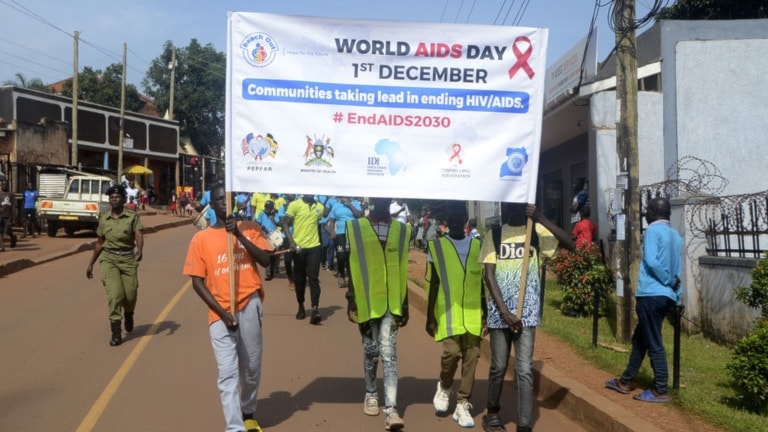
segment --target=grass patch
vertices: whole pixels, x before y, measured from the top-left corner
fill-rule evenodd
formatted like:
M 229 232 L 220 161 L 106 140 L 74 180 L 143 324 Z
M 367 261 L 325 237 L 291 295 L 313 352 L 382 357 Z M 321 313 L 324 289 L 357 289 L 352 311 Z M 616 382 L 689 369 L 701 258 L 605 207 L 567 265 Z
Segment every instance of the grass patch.
M 681 340 L 680 390 L 673 391 L 673 403 L 690 414 L 720 428 L 730 431 L 768 431 L 768 417 L 753 414 L 738 408 L 736 392 L 731 388 L 725 366 L 731 356 L 731 350 L 706 339 L 702 335 L 687 336 L 683 333 Z M 564 316 L 559 310 L 563 294 L 553 277 L 547 279 L 541 330 L 569 344 L 582 356 L 598 368 L 606 371 L 606 376 L 616 376 L 624 370 L 630 354 L 599 347 L 601 343 L 631 350 L 631 345 L 617 343 L 615 331 L 615 319 L 601 318 L 598 325 L 598 348 L 592 348 L 592 317 L 576 318 Z M 668 359 L 671 387 L 672 375 L 673 327 L 665 321 L 663 332 Z M 635 384 L 643 388 L 651 386 L 653 379 L 653 372 L 646 357 Z M 615 311 L 608 315 L 615 318 Z

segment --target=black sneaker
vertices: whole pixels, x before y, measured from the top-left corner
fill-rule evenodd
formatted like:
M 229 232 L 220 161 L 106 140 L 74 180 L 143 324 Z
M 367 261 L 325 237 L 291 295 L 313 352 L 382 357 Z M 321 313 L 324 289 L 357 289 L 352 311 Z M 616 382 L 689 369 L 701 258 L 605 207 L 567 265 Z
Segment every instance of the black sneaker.
M 312 314 L 311 312 L 310 324 L 316 325 L 320 323 L 322 320 L 321 316 L 319 314 L 317 307 L 313 307 Z
M 306 316 L 305 310 L 303 305 L 300 305 L 298 311 L 296 315 L 296 319 L 299 320 L 303 320 Z

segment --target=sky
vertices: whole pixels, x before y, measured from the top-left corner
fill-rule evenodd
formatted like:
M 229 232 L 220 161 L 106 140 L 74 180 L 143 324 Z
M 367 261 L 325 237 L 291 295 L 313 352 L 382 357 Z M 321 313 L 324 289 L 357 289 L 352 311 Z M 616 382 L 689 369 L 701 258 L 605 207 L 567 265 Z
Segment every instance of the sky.
M 123 44 L 127 45 L 127 81 L 142 91 L 140 83 L 153 59 L 161 55 L 165 41 L 172 41 L 176 47 L 186 47 L 193 38 L 203 45 L 210 44 L 219 51 L 226 52 L 227 11 L 254 12 L 349 19 L 366 19 L 423 22 L 463 23 L 548 28 L 547 66 L 551 65 L 588 34 L 596 4 L 611 4 L 606 0 L 285 0 L 69 0 L 65 1 L 37 0 L 0 0 L 0 85 L 15 80 L 18 72 L 28 81 L 39 77 L 44 83 L 51 83 L 72 77 L 74 52 L 73 33 L 79 31 L 79 71 L 86 67 L 103 70 L 110 64 L 122 62 Z M 598 33 L 598 61 L 604 61 L 614 46 L 614 37 L 608 26 L 609 7 L 599 7 L 595 23 Z M 650 0 L 638 0 L 637 17 L 647 13 Z

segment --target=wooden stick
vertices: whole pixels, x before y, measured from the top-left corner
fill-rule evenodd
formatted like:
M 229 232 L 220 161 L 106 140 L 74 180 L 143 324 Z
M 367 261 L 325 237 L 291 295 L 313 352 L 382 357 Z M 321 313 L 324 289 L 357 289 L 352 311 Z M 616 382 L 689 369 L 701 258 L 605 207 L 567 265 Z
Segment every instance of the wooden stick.
M 233 244 L 232 237 L 228 232 L 226 236 L 227 237 L 228 257 L 229 276 L 230 298 L 230 311 L 233 317 L 235 317 L 236 309 L 236 300 L 235 277 L 234 270 L 235 272 L 235 267 L 233 251 Z M 228 191 L 226 193 L 226 216 L 228 217 L 232 212 L 232 193 Z
M 526 224 L 526 235 L 524 245 L 524 251 L 519 292 L 516 314 L 519 319 L 522 319 L 523 312 L 524 298 L 526 291 L 528 269 L 530 258 L 530 249 L 533 226 L 533 219 L 528 216 Z

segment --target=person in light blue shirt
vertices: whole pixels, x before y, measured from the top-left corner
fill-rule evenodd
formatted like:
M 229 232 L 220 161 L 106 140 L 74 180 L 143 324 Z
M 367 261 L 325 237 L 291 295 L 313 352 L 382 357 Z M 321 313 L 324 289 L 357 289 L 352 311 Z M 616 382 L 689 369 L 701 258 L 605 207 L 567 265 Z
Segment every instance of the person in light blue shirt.
M 35 232 L 36 230 L 38 235 L 41 233 L 41 227 L 37 219 L 37 201 L 39 194 L 31 182 L 28 182 L 26 188 L 23 192 L 24 210 L 25 217 L 24 224 L 24 228 L 22 238 L 26 237 L 28 232 L 34 238 L 36 237 Z
M 267 237 L 279 227 L 280 216 L 272 200 L 267 200 L 264 204 L 264 210 L 259 212 L 256 216 L 254 220 L 261 225 Z M 270 257 L 270 264 L 267 270 L 265 278 L 266 281 L 272 280 L 274 276 L 279 270 L 279 255 L 271 254 Z
M 609 388 L 623 394 L 629 394 L 633 389 L 632 384 L 647 353 L 654 373 L 654 382 L 653 387 L 634 395 L 634 399 L 646 402 L 669 402 L 668 369 L 665 350 L 662 337 L 662 323 L 667 315 L 681 305 L 681 283 L 683 238 L 670 224 L 671 205 L 667 198 L 655 198 L 647 204 L 646 219 L 649 225 L 643 236 L 643 250 L 636 295 L 636 310 L 638 321 L 632 337 L 632 349 L 626 369 L 619 378 L 611 378 L 604 384 Z
M 339 287 L 343 288 L 347 286 L 346 277 L 349 265 L 349 247 L 346 236 L 346 222 L 363 216 L 362 205 L 358 199 L 347 197 L 341 197 L 335 203 L 328 214 L 327 218 L 332 222 L 335 237 L 333 239 L 336 257 Z
M 195 209 L 200 213 L 205 207 L 211 203 L 211 195 L 210 191 L 205 191 L 202 196 L 199 206 Z M 209 221 L 209 226 L 215 225 L 217 221 L 216 215 L 213 209 L 209 206 L 206 212 L 204 218 Z
M 323 216 L 319 222 L 319 227 L 321 239 L 321 244 L 322 248 L 321 253 L 321 268 L 331 271 L 335 271 L 334 261 L 335 253 L 333 234 L 327 230 L 328 215 L 330 210 L 339 200 L 334 196 L 316 195 L 315 200 L 321 203 L 325 208 Z

